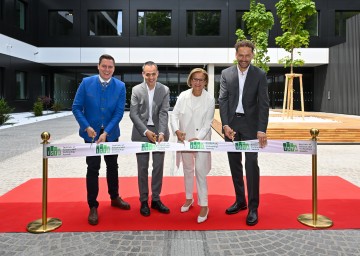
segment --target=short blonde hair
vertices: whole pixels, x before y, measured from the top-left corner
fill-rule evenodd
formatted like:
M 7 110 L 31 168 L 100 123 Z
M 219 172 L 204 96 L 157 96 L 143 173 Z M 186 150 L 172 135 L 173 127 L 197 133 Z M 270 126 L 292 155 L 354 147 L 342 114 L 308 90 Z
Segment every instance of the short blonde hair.
M 205 82 L 206 80 L 205 88 L 208 84 L 208 74 L 204 69 L 200 68 L 194 68 L 190 73 L 187 79 L 187 83 L 188 87 L 191 87 L 191 81 L 193 74 L 198 73 L 202 73 L 205 77 Z

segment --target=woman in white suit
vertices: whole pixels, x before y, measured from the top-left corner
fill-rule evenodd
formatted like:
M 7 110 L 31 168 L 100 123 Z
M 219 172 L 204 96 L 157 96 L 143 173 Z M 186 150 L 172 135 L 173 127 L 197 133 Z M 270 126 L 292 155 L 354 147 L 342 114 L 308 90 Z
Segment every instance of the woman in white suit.
M 190 73 L 187 80 L 187 84 L 191 88 L 181 93 L 178 98 L 170 117 L 170 122 L 172 130 L 176 135 L 179 142 L 201 140 L 211 140 L 211 125 L 214 117 L 215 103 L 214 97 L 208 93 L 205 89 L 208 83 L 208 75 L 206 71 L 200 68 L 195 68 Z M 211 156 L 210 152 L 178 152 L 183 163 L 184 178 L 185 182 L 186 200 L 184 204 L 181 208 L 181 212 L 186 212 L 190 209 L 194 202 L 193 196 L 194 180 L 194 172 L 196 177 L 196 182 L 198 194 L 198 204 L 201 208 L 197 220 L 198 223 L 206 221 L 209 213 L 208 202 L 208 193 L 206 177 L 211 168 Z

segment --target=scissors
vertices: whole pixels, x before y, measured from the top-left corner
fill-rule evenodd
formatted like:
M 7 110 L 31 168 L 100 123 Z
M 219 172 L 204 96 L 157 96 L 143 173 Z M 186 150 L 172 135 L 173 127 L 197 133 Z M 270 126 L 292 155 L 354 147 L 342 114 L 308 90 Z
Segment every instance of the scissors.
M 95 136 L 93 136 L 92 139 L 90 146 L 91 149 L 94 142 Z
M 237 132 L 232 131 L 232 142 L 234 145 L 234 141 L 236 133 Z
M 157 144 L 157 135 L 155 133 L 153 136 L 154 144 Z
M 183 140 L 182 143 L 183 141 L 184 147 L 185 145 L 185 141 L 186 133 L 182 132 L 181 136 Z

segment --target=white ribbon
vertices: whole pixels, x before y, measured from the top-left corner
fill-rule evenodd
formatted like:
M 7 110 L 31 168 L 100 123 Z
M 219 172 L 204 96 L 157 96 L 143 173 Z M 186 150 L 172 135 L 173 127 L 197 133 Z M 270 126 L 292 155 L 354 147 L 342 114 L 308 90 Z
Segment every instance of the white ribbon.
M 109 142 L 89 145 L 91 143 L 75 144 L 44 144 L 43 151 L 43 158 L 60 158 L 69 157 L 94 156 L 120 154 L 128 154 L 149 152 L 182 151 L 197 151 L 220 152 L 258 152 L 279 153 L 302 154 L 316 154 L 317 152 L 316 145 L 317 147 L 316 141 L 311 140 L 307 141 L 289 141 L 269 140 L 268 145 L 264 148 L 259 148 L 258 140 L 252 140 L 248 141 L 220 142 L 212 141 L 195 141 L 182 143 L 166 142 L 156 143 L 156 144 L 144 142 Z

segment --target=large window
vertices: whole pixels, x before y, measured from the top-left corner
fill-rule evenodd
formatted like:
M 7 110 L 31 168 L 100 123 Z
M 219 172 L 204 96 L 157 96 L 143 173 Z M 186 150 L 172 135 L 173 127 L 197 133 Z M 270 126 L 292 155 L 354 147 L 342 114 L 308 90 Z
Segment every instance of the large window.
M 138 36 L 170 36 L 171 34 L 171 11 L 139 11 L 138 14 Z
M 310 36 L 319 36 L 319 32 L 318 27 L 319 29 L 319 22 L 318 24 L 319 18 L 319 12 L 316 12 L 315 14 L 309 17 L 304 25 L 304 29 L 306 29 L 309 33 Z
M 92 36 L 121 36 L 123 31 L 122 24 L 122 11 L 89 11 L 88 13 L 88 17 L 89 35 Z
M 40 79 L 41 89 L 41 95 L 43 96 L 47 95 L 48 88 L 47 87 L 47 76 L 45 75 L 41 75 Z
M 65 36 L 72 35 L 73 31 L 73 12 L 71 11 L 63 10 L 61 11 L 49 11 L 49 35 L 52 36 Z
M 143 78 L 141 74 L 141 71 L 139 71 L 135 73 L 128 71 L 130 72 L 125 71 L 127 72 L 123 73 L 123 77 L 122 81 L 126 84 L 126 101 L 125 108 L 129 109 L 130 105 L 132 89 L 135 85 L 142 83 L 144 79 Z
M 0 0 L 0 20 L 4 19 L 3 18 L 4 6 L 4 0 Z
M 4 92 L 4 72 L 5 68 L 1 67 L 0 68 L 0 98 L 4 98 L 5 97 Z
M 351 17 L 360 13 L 360 11 L 336 11 L 335 14 L 335 35 L 338 36 L 346 36 L 346 20 Z
M 187 11 L 187 36 L 219 36 L 220 34 L 220 29 L 221 11 Z
M 25 30 L 26 28 L 26 18 L 27 6 L 25 2 L 18 0 L 16 0 L 15 3 L 15 11 L 16 9 L 15 16 L 15 23 L 20 29 Z
M 243 30 L 245 35 L 247 36 L 249 35 L 248 30 L 246 26 L 246 24 L 244 20 L 243 21 L 243 16 L 245 12 L 249 12 L 247 11 L 236 11 L 236 30 L 239 29 Z
M 17 71 L 16 74 L 16 99 L 20 100 L 27 99 L 27 92 L 26 77 L 26 73 L 21 71 Z
M 77 89 L 75 74 L 73 73 L 55 73 L 54 76 L 54 91 L 53 98 L 54 102 L 56 102 L 60 104 L 66 109 L 71 109 L 72 105 Z

